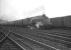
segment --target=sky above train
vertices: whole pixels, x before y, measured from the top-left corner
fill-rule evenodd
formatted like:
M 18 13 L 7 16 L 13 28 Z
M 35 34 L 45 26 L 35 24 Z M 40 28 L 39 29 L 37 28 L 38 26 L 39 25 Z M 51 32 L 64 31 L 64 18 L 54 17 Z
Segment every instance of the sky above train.
M 0 0 L 0 19 L 9 20 L 10 21 L 22 19 L 33 17 L 39 15 L 46 14 L 46 16 L 50 17 L 48 18 L 60 17 L 68 15 L 71 15 L 71 8 L 70 4 L 71 6 L 71 1 L 69 0 Z

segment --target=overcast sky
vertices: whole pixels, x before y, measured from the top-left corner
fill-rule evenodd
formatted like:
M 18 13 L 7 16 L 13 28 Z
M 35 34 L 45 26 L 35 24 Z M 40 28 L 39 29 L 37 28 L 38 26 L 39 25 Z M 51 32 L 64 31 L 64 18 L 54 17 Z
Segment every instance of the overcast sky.
M 69 0 L 0 0 L 0 18 L 6 20 L 11 20 L 9 21 L 21 19 L 24 18 L 22 19 L 28 18 L 34 16 L 40 15 L 44 13 L 50 18 L 59 17 L 67 15 L 71 15 L 71 8 L 70 4 L 71 6 L 71 1 Z

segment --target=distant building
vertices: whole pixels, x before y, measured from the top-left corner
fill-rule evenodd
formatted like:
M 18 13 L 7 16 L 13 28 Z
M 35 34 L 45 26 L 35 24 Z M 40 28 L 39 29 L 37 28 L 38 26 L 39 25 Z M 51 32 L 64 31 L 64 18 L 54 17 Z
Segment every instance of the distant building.
M 60 17 L 52 18 L 50 20 L 53 26 L 58 27 L 71 27 L 71 15 L 67 16 Z
M 64 25 L 67 27 L 71 27 L 71 15 L 67 16 L 65 16 L 64 19 Z
M 64 27 L 64 17 L 57 17 L 55 18 L 51 18 L 50 20 L 53 26 L 56 27 Z

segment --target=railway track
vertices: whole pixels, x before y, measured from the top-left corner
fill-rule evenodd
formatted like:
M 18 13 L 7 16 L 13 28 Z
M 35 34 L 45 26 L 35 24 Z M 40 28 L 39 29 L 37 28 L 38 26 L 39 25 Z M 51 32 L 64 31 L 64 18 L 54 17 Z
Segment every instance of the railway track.
M 18 45 L 24 50 L 48 50 L 46 49 L 51 50 L 71 50 L 67 47 L 70 47 L 71 41 L 70 42 L 71 37 L 70 39 L 70 33 L 68 33 L 69 31 L 67 33 L 67 29 L 65 33 L 65 31 L 61 33 L 59 32 L 61 31 L 56 32 L 58 31 L 53 32 L 55 31 L 45 30 L 47 31 L 43 30 L 38 30 L 40 31 L 36 30 L 32 30 L 21 28 L 7 28 L 9 34 L 5 37 L 7 37 L 13 41 Z M 6 29 L 5 27 L 4 29 Z

